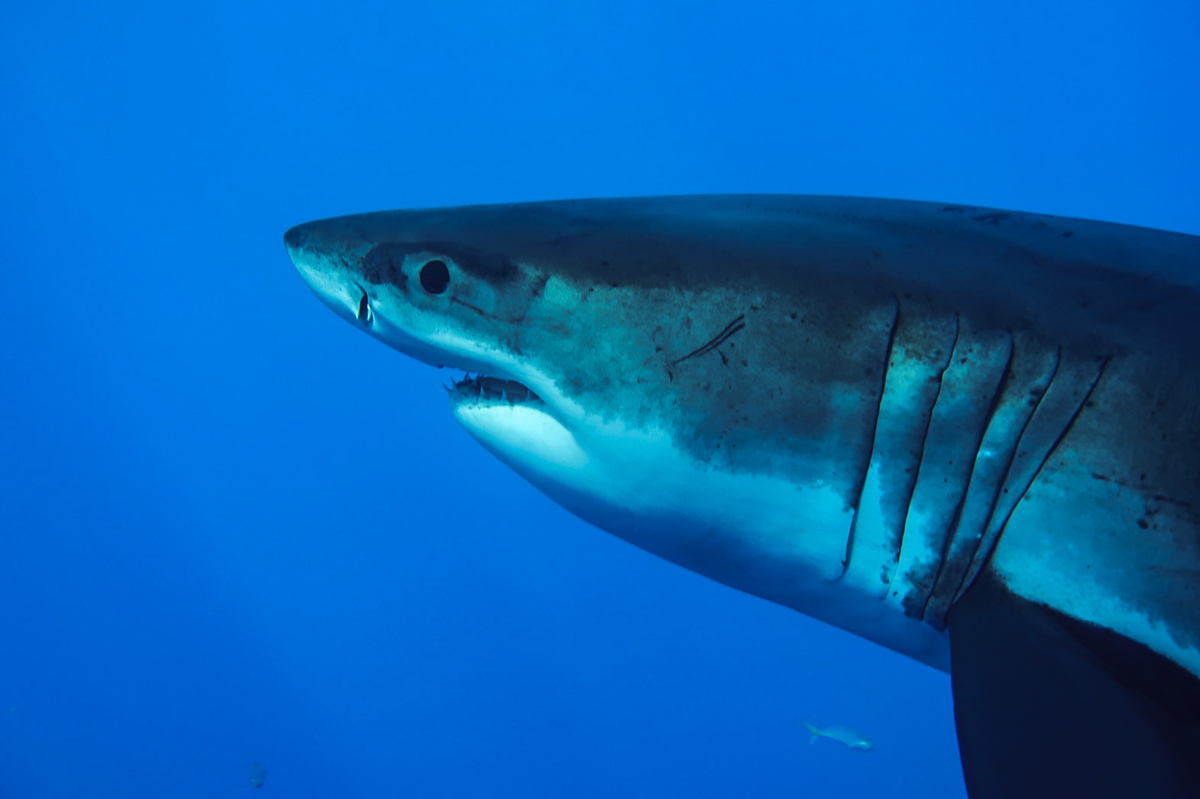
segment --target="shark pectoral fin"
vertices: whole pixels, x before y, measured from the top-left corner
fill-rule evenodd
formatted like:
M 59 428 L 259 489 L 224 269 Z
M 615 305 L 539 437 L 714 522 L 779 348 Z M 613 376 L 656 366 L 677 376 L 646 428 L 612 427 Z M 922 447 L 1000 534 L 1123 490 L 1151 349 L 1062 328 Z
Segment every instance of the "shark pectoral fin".
M 1184 669 L 1142 645 L 1104 628 L 1078 621 L 1013 595 L 988 569 L 951 609 L 949 619 L 955 719 L 964 773 L 970 799 L 1021 797 L 1196 797 L 1200 796 L 1200 681 Z

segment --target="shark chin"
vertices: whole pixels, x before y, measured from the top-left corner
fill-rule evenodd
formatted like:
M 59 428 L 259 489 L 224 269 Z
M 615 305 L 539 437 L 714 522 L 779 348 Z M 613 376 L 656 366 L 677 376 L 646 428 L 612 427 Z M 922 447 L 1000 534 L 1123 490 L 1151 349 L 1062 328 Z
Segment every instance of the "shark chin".
M 477 441 L 519 473 L 538 476 L 541 481 L 553 484 L 572 482 L 588 463 L 588 456 L 571 432 L 548 411 L 544 403 L 524 385 L 517 382 L 481 376 L 456 383 L 451 391 L 453 415 Z
M 642 549 L 725 585 L 791 608 L 950 673 L 964 777 L 970 797 L 1200 797 L 1200 374 L 1200 237 L 1100 222 L 940 203 L 837 197 L 731 195 L 564 201 L 369 213 L 299 224 L 283 237 L 292 262 L 319 299 L 346 321 L 411 358 L 469 372 L 448 388 L 452 414 L 482 446 L 575 516 Z

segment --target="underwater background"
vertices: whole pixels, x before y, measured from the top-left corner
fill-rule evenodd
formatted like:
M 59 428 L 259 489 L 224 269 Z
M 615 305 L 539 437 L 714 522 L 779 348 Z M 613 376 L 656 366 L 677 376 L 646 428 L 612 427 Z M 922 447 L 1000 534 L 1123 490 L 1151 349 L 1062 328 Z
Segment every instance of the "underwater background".
M 60 3 L 6 5 L 0 42 L 0 797 L 626 797 L 964 797 L 947 675 L 654 558 L 569 516 L 476 445 L 449 415 L 440 373 L 391 351 L 328 312 L 294 273 L 280 240 L 287 227 L 320 217 L 392 208 L 582 197 L 724 192 L 847 194 L 931 200 L 1079 216 L 1200 234 L 1200 7 L 1193 2 L 626 2 Z M 809 739 L 805 724 L 854 726 L 875 741 L 871 753 Z

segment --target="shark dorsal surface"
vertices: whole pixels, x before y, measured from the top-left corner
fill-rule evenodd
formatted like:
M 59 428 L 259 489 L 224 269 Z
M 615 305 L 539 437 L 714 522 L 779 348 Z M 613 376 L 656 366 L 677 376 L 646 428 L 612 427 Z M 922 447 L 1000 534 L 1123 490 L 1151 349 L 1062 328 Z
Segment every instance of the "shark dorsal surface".
M 369 213 L 308 223 L 289 230 L 284 239 L 294 265 L 321 300 L 350 322 L 412 358 L 468 373 L 450 392 L 451 411 L 483 446 L 577 516 L 637 546 L 725 584 L 808 614 L 951 673 L 964 771 L 970 796 L 1193 796 L 1200 790 L 1200 359 L 1200 238 L 1115 224 L 933 203 L 834 197 L 729 195 L 569 201 Z

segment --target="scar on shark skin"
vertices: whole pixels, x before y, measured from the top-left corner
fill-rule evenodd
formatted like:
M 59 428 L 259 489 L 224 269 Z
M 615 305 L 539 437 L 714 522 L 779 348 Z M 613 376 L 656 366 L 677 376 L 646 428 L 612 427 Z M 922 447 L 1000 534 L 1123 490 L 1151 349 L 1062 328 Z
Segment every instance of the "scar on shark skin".
M 716 349 L 736 333 L 745 327 L 745 314 L 740 314 L 731 322 L 714 338 L 702 346 L 688 354 L 670 362 L 669 366 L 674 366 L 691 358 L 706 354 Z M 723 362 L 727 364 L 727 357 L 718 350 Z

